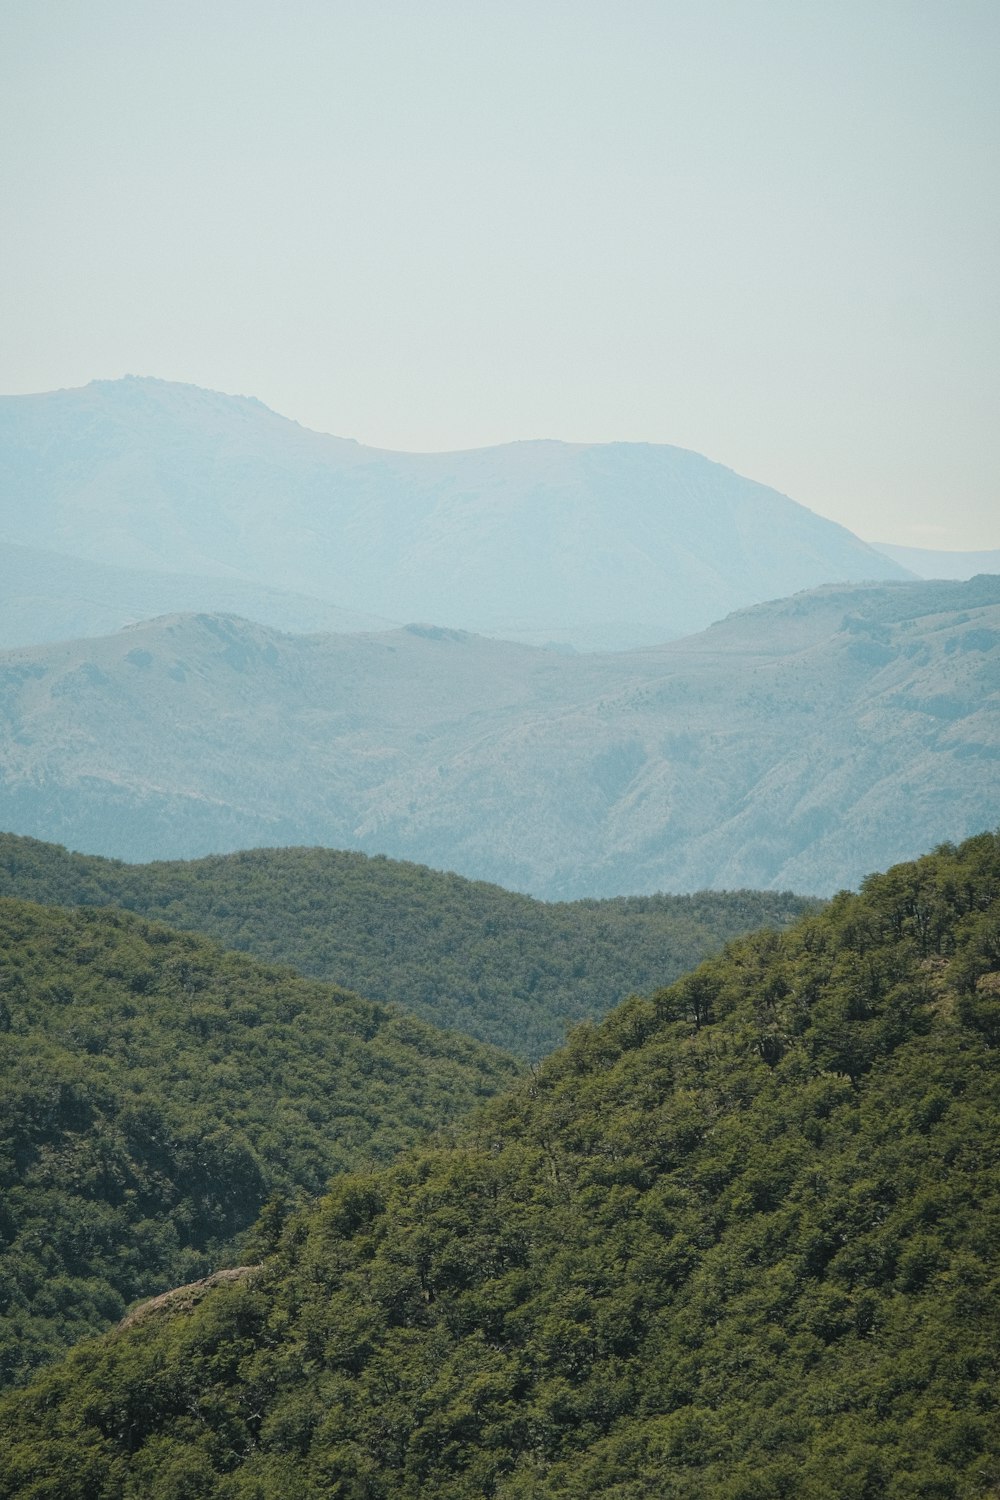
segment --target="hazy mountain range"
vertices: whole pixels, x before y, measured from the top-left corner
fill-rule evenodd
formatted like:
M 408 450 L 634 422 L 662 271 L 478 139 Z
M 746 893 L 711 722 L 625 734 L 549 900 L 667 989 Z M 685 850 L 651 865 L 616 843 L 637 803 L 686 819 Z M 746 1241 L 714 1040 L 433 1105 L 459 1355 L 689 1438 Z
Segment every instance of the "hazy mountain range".
M 982 573 L 1000 573 L 1000 549 L 973 551 L 940 550 L 878 543 L 877 549 L 918 577 L 932 579 L 967 580 Z
M 780 887 L 821 894 L 854 882 L 881 863 L 1000 822 L 1000 578 L 984 577 L 968 583 L 906 583 L 826 588 L 736 614 L 697 636 L 639 653 L 572 656 L 435 628 L 415 627 L 379 635 L 291 637 L 234 618 L 171 616 L 98 640 L 6 652 L 0 658 L 0 826 L 94 852 L 139 859 L 192 856 L 246 846 L 315 843 L 387 853 L 551 897 L 739 886 Z
M 706 627 L 734 609 L 832 581 L 905 577 L 906 570 L 847 531 L 778 493 L 692 452 L 656 445 L 522 442 L 458 454 L 389 453 L 304 429 L 254 401 L 151 379 L 128 378 L 50 394 L 0 398 L 0 525 L 5 540 L 3 645 L 103 631 L 164 610 L 234 611 L 286 629 L 355 628 L 355 621 L 323 616 L 327 607 L 394 622 L 423 621 L 531 642 L 610 650 L 652 644 Z M 72 574 L 69 557 L 91 566 Z

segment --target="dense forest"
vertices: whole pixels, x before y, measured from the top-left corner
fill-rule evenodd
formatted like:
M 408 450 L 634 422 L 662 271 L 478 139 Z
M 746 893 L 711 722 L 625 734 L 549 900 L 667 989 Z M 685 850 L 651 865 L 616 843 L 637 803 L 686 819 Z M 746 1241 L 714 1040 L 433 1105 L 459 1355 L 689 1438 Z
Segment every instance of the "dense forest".
M 548 903 L 409 863 L 317 848 L 255 850 L 228 856 L 136 866 L 67 852 L 61 846 L 0 834 L 0 892 L 49 904 L 104 904 L 124 907 L 184 930 L 204 932 L 235 948 L 339 984 L 378 1001 L 395 1002 L 438 1026 L 460 1030 L 524 1058 L 537 1059 L 564 1041 L 568 1024 L 603 1014 L 629 994 L 647 992 L 678 977 L 734 936 L 767 925 L 783 926 L 817 903 L 785 893 L 746 891 Z
M 418 1147 L 388 1167 L 344 1175 L 317 1205 L 263 1220 L 256 1237 L 263 1264 L 232 1283 L 152 1309 L 116 1334 L 82 1346 L 0 1409 L 8 1440 L 0 1462 L 0 1494 L 42 1500 L 315 1500 L 446 1500 L 492 1495 L 506 1500 L 830 1500 L 955 1500 L 996 1495 L 1000 1477 L 998 1277 L 997 1048 L 1000 1043 L 1000 836 L 984 835 L 874 878 L 788 930 L 744 937 L 676 983 L 574 1031 L 565 1047 L 443 1139 Z
M 201 1276 L 245 1253 L 245 1234 L 265 1205 L 320 1192 L 333 1174 L 385 1161 L 515 1077 L 514 1060 L 467 1038 L 443 1034 L 412 1016 L 222 950 L 213 943 L 110 910 L 58 910 L 0 897 L 0 1384 L 19 1379 L 83 1334 L 109 1326 L 132 1300 Z

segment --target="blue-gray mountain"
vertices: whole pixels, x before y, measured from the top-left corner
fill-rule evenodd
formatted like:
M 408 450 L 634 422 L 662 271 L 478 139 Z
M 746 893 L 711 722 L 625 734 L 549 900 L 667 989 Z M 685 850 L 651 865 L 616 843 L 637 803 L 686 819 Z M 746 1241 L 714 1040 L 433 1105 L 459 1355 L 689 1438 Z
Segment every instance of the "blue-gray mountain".
M 349 632 L 387 629 L 402 622 L 348 612 L 323 601 L 227 576 L 191 575 L 113 566 L 47 550 L 0 543 L 0 645 L 10 647 L 105 634 L 162 614 L 221 611 L 247 617 L 278 629 L 305 632 Z
M 47 394 L 0 399 L 0 523 L 6 543 L 73 556 L 100 567 L 229 579 L 230 591 L 150 607 L 210 609 L 262 615 L 234 600 L 233 587 L 251 584 L 395 621 L 423 620 L 539 644 L 558 642 L 586 650 L 652 645 L 703 628 L 734 609 L 831 581 L 906 577 L 906 570 L 840 527 L 786 498 L 694 453 L 660 445 L 523 442 L 459 454 L 388 453 L 303 429 L 254 401 L 155 380 L 133 378 Z M 66 591 L 66 575 L 50 588 L 7 583 L 23 632 L 0 643 L 19 644 L 30 612 L 36 640 L 65 638 L 69 598 L 86 634 L 134 620 L 133 585 L 116 619 L 89 608 L 96 591 L 83 576 Z M 303 622 L 301 600 L 284 615 L 271 597 L 266 619 L 284 629 L 331 628 Z M 103 571 L 96 593 L 107 604 L 113 581 Z M 40 606 L 50 599 L 51 623 Z
M 155 621 L 104 639 L 7 652 L 0 655 L 0 827 L 93 852 L 134 859 L 186 857 L 256 845 L 322 844 L 405 858 L 550 897 L 751 886 L 828 893 L 917 850 L 1000 823 L 1000 578 L 985 576 L 967 583 L 921 582 L 825 588 L 735 614 L 702 634 L 648 651 L 573 656 L 435 628 L 414 627 L 380 635 L 288 636 L 229 617 L 185 616 Z

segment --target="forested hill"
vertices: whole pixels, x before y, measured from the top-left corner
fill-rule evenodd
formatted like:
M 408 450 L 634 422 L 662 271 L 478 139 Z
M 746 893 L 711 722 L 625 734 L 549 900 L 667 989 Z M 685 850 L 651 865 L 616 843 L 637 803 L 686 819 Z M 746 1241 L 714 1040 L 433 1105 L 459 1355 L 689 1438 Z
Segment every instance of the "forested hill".
M 995 1495 L 1000 1482 L 997 1049 L 1000 1042 L 1000 837 L 987 834 L 877 877 L 786 932 L 746 937 L 673 986 L 582 1028 L 530 1078 L 493 1102 L 452 1143 L 414 1151 L 386 1170 L 344 1178 L 320 1204 L 277 1229 L 263 1269 L 185 1309 L 177 1302 L 74 1354 L 0 1410 L 8 1441 L 0 1463 L 0 1494 L 79 1500 L 194 1496 L 233 1500 L 306 1500 L 317 1495 L 387 1500 L 496 1496 L 500 1500 L 783 1500 L 964 1500 Z
M 185 930 L 202 931 L 231 946 L 338 983 L 375 1000 L 395 1002 L 437 1025 L 460 1030 L 526 1058 L 538 1058 L 564 1041 L 567 1024 L 602 1015 L 628 994 L 645 993 L 677 977 L 734 936 L 761 926 L 787 924 L 815 903 L 786 893 L 744 891 L 547 904 L 493 886 L 403 862 L 323 849 L 256 850 L 229 856 L 137 866 L 69 853 L 62 847 L 0 834 L 0 892 L 52 904 L 119 905 Z
M 0 1382 L 16 1379 L 81 1336 L 120 1318 L 128 1302 L 192 1279 L 247 1252 L 242 1239 L 270 1197 L 318 1193 L 335 1173 L 384 1161 L 513 1079 L 514 1061 L 467 1038 L 446 1035 L 411 1016 L 217 948 L 214 944 L 115 911 L 62 911 L 0 898 Z

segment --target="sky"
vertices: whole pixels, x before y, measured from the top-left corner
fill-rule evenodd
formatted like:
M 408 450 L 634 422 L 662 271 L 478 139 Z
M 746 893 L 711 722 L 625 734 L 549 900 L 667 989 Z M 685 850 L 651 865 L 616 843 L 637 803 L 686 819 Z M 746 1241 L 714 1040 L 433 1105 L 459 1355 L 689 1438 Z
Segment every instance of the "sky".
M 305 425 L 386 448 L 458 449 L 532 437 L 671 443 L 696 450 L 776 488 L 871 540 L 957 550 L 1000 547 L 1000 88 L 1000 7 L 995 0 L 275 0 L 0 0 L 0 393 L 43 391 L 133 372 L 254 396 Z

